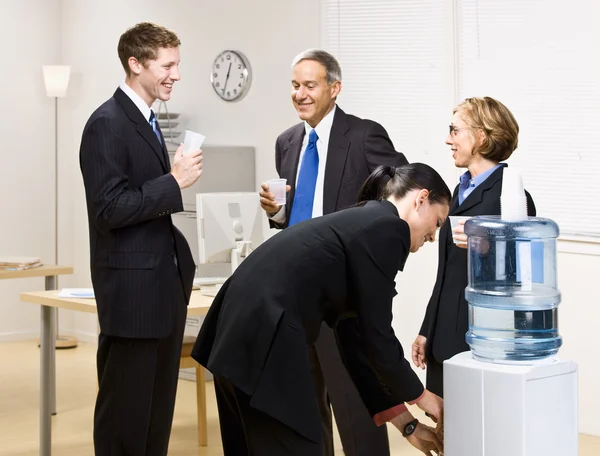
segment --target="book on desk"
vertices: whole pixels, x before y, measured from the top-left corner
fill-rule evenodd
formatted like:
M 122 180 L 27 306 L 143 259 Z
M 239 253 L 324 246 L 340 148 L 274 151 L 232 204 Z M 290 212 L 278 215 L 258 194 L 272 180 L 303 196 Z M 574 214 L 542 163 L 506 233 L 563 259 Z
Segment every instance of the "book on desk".
M 0 255 L 0 270 L 8 270 L 12 271 L 25 270 L 41 266 L 43 264 L 38 257 L 19 256 L 7 255 Z

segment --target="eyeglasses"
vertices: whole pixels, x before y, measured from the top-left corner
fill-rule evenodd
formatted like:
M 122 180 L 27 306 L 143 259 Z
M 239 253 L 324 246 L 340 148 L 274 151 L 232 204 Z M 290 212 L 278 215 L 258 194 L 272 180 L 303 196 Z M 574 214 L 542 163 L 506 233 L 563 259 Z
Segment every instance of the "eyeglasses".
M 459 128 L 451 124 L 449 126 L 449 134 L 454 137 L 459 132 L 463 130 L 467 130 L 470 128 L 466 127 Z

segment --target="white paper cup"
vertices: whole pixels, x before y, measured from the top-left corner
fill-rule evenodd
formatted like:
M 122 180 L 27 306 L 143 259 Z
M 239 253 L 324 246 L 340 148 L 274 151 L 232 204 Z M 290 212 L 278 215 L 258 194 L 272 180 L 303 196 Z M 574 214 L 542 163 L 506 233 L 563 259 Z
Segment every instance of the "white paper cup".
M 275 195 L 275 200 L 276 204 L 281 205 L 286 205 L 286 189 L 287 179 L 273 179 L 266 182 L 269 187 L 269 191 Z
M 466 242 L 462 241 L 457 241 L 456 237 L 455 236 L 454 229 L 458 226 L 460 221 L 465 221 L 471 218 L 470 216 L 449 216 L 448 218 L 450 219 L 452 236 L 455 244 L 460 245 L 466 245 Z
M 189 130 L 185 130 L 184 144 L 183 151 L 183 155 L 185 155 L 196 150 L 200 149 L 202 145 L 205 138 L 204 136 L 198 133 Z

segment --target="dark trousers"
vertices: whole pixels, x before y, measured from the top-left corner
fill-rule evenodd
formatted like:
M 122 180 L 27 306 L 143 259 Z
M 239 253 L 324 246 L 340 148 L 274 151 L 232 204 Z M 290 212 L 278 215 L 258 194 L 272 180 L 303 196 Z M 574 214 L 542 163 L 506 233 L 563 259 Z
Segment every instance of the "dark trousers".
M 309 440 L 282 423 L 261 411 L 253 408 L 249 404 L 250 398 L 244 393 L 222 377 L 214 375 L 214 384 L 219 414 L 219 421 L 224 452 L 224 456 L 323 456 L 321 444 Z
M 426 388 L 431 392 L 443 398 L 443 363 L 438 362 L 432 355 L 427 358 L 426 373 Z
M 180 359 L 186 316 L 186 304 L 182 288 L 178 287 L 172 303 L 177 309 L 171 334 L 165 339 L 140 339 L 116 337 L 100 333 L 97 360 L 99 388 L 94 415 L 94 447 L 96 456 L 166 456 L 167 452 L 173 417 Z
M 309 349 L 309 357 L 311 365 L 311 372 L 315 386 L 322 425 L 322 433 L 325 456 L 334 456 L 331 406 L 335 415 L 336 422 L 344 450 L 346 456 L 390 456 L 389 444 L 386 426 L 377 427 L 365 406 L 353 382 L 342 361 L 336 342 L 333 330 L 323 323 L 317 342 Z

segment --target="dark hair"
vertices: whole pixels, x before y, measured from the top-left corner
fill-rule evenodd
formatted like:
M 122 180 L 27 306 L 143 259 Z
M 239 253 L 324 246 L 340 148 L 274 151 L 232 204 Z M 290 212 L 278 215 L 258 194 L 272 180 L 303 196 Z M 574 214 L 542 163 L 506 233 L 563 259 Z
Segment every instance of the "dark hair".
M 130 57 L 136 58 L 140 64 L 145 65 L 147 61 L 156 59 L 160 48 L 174 48 L 180 46 L 181 42 L 175 33 L 164 27 L 150 22 L 142 22 L 130 28 L 121 35 L 118 45 L 118 55 L 127 76 L 131 75 L 128 61 Z
M 416 189 L 427 189 L 429 193 L 428 201 L 432 204 L 437 203 L 450 204 L 451 198 L 451 192 L 442 177 L 431 167 L 422 163 L 411 163 L 400 167 L 388 166 L 381 166 L 377 167 L 364 183 L 359 192 L 358 199 L 359 203 L 371 200 L 384 200 L 391 196 L 398 198 L 402 198 L 409 192 Z

